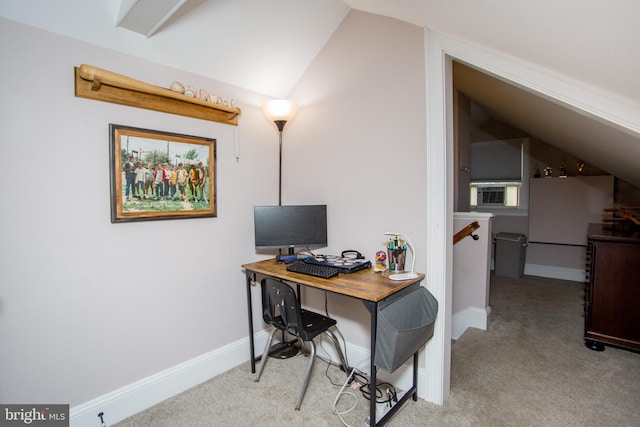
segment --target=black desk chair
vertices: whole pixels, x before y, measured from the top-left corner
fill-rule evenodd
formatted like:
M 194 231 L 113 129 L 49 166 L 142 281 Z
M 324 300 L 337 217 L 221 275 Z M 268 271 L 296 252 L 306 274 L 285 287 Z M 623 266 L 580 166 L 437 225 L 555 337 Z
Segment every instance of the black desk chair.
M 310 349 L 309 359 L 307 365 L 304 380 L 295 409 L 299 410 L 307 387 L 316 352 L 316 348 L 313 339 L 324 331 L 335 346 L 346 373 L 349 369 L 336 337 L 329 328 L 336 325 L 336 321 L 323 315 L 303 309 L 293 289 L 288 285 L 278 280 L 270 278 L 264 278 L 261 283 L 263 315 L 265 323 L 273 326 L 264 350 L 255 382 L 258 382 L 263 371 L 275 333 L 280 330 L 297 337 L 303 348 L 303 343 L 309 343 Z

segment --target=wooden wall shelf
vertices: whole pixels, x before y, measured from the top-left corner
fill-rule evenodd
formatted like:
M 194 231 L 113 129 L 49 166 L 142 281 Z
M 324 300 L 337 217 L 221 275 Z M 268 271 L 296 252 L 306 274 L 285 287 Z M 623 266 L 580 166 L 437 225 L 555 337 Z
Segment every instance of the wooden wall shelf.
M 83 64 L 79 67 L 74 67 L 75 75 L 75 96 L 90 99 L 174 114 L 226 124 L 237 125 L 238 118 L 241 114 L 241 108 L 229 107 L 190 97 L 175 91 L 146 83 L 102 69 Z

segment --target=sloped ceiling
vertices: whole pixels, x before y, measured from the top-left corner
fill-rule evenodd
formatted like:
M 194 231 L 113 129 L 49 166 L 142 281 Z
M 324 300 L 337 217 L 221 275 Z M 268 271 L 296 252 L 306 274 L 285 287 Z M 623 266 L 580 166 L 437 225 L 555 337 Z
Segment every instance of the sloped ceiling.
M 189 1 L 187 0 L 121 0 L 116 25 L 150 37 L 183 6 Z
M 0 16 L 185 70 L 277 98 L 286 96 L 351 9 L 387 16 L 438 31 L 455 33 L 516 55 L 524 50 L 530 56 L 553 63 L 563 73 L 588 79 L 603 89 L 625 94 L 640 102 L 640 87 L 637 83 L 637 59 L 637 44 L 640 32 L 635 22 L 640 2 L 608 3 L 606 9 L 611 17 L 592 7 L 580 7 L 577 0 L 543 0 L 534 3 L 515 0 L 508 5 L 492 0 L 461 5 L 457 2 L 401 0 L 213 0 L 106 0 L 98 2 L 67 0 L 22 0 L 18 2 L 0 1 Z M 505 81 L 494 78 L 471 67 L 455 66 L 454 85 L 493 116 L 531 135 L 640 187 L 640 133 L 614 125 L 574 110 Z M 515 41 L 504 37 L 505 31 L 519 31 L 522 22 L 535 21 L 540 23 L 533 27 L 539 33 L 520 36 Z M 600 18 L 608 30 L 599 32 L 601 44 L 585 43 L 581 39 L 589 36 Z M 486 14 L 484 21 L 502 23 L 503 29 L 479 20 L 478 9 Z M 633 66 L 611 68 L 606 60 L 618 63 L 625 61 Z M 567 22 L 562 16 L 579 16 L 582 20 Z M 546 49 L 544 43 L 561 46 L 557 49 Z M 545 5 L 551 6 L 556 15 L 550 15 Z M 502 19 L 499 14 L 502 10 L 510 19 Z M 132 9 L 128 23 L 124 14 Z M 603 60 L 593 61 L 592 55 L 598 55 Z M 572 28 L 575 34 L 566 34 L 566 28 Z M 544 34 L 552 34 L 545 42 Z
M 340 0 L 191 0 L 177 3 L 177 10 L 159 5 L 173 0 L 106 0 L 94 1 L 72 0 L 30 0 L 10 1 L 0 0 L 0 16 L 110 49 L 200 75 L 277 98 L 286 96 L 349 12 L 348 6 Z M 132 24 L 134 31 L 117 24 L 122 11 L 132 6 L 136 16 L 154 17 L 156 24 L 161 23 L 148 38 L 143 27 Z M 149 81 L 153 84 L 165 83 Z
M 474 69 L 458 62 L 454 62 L 454 87 L 472 100 L 486 109 L 491 116 L 521 130 L 531 136 L 598 167 L 635 185 L 640 187 L 640 136 L 614 125 L 567 107 L 563 105 Z

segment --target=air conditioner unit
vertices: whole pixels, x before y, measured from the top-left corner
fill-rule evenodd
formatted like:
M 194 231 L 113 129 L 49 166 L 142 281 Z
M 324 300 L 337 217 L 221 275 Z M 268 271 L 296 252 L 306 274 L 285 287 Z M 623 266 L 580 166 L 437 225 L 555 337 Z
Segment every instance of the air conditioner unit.
M 521 183 L 519 182 L 472 182 L 470 185 L 470 205 L 480 207 L 518 207 Z

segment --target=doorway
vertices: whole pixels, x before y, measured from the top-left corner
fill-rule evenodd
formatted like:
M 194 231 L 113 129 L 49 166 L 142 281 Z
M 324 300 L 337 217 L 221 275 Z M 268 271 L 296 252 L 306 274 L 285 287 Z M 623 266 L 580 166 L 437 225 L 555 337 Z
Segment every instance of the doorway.
M 633 117 L 629 107 L 590 91 L 582 85 L 559 78 L 520 60 L 478 48 L 425 29 L 425 40 L 427 71 L 426 81 L 427 95 L 427 203 L 429 207 L 427 222 L 427 273 L 426 282 L 429 289 L 439 301 L 444 301 L 440 318 L 436 323 L 434 337 L 425 352 L 424 367 L 427 379 L 423 395 L 427 401 L 441 404 L 448 398 L 450 387 L 451 335 L 452 255 L 454 176 L 453 88 L 452 61 L 459 61 L 497 78 L 509 85 L 541 98 L 552 104 L 560 104 L 587 118 L 597 118 L 602 122 L 623 123 L 625 117 Z M 634 122 L 626 121 L 632 128 L 640 130 L 640 123 L 636 123 L 637 117 Z M 601 105 L 608 105 L 607 117 L 603 117 Z

